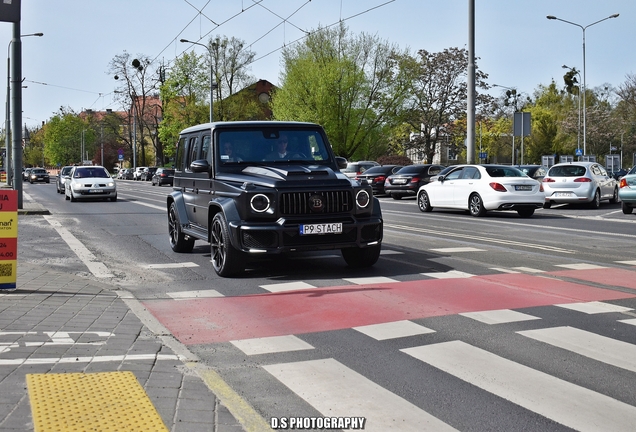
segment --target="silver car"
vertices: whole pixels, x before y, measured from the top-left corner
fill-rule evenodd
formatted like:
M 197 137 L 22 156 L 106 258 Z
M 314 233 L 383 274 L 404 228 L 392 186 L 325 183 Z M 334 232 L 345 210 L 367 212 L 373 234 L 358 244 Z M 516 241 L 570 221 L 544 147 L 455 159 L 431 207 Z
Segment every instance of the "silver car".
M 610 204 L 618 201 L 618 188 L 617 181 L 607 173 L 604 167 L 595 162 L 572 162 L 553 165 L 542 180 L 545 193 L 545 201 L 544 208 L 549 208 L 552 204 L 569 203 L 589 203 L 592 208 L 599 208 L 601 200 L 609 200 Z

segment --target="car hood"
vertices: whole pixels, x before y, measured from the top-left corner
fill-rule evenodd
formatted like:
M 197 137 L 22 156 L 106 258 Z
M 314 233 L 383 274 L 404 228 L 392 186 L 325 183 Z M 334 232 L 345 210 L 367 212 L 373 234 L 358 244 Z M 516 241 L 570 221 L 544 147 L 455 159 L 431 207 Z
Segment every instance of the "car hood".
M 217 175 L 218 179 L 223 181 L 250 182 L 260 186 L 282 188 L 303 186 L 311 184 L 318 185 L 324 182 L 334 185 L 334 180 L 339 180 L 336 184 L 349 187 L 353 181 L 358 182 L 347 177 L 339 171 L 335 171 L 329 167 L 318 165 L 285 165 L 283 166 L 249 166 L 245 168 L 239 173 L 221 173 Z

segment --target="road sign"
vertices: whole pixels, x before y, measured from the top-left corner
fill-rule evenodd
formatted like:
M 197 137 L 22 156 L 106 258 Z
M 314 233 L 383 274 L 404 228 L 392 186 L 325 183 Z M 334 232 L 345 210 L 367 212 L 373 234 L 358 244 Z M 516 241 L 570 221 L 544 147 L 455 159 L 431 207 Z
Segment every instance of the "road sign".
M 118 160 L 121 161 L 125 160 L 124 159 L 124 155 L 123 154 L 119 154 L 118 156 Z
M 486 159 L 488 157 L 488 153 L 486 152 L 480 152 L 479 154 L 479 158 L 482 159 Z
M 121 148 L 120 147 L 117 151 L 117 152 L 119 156 L 123 156 L 124 154 L 124 150 Z
M 578 156 L 582 156 L 583 154 L 582 149 L 578 148 L 577 148 L 575 152 L 575 155 Z

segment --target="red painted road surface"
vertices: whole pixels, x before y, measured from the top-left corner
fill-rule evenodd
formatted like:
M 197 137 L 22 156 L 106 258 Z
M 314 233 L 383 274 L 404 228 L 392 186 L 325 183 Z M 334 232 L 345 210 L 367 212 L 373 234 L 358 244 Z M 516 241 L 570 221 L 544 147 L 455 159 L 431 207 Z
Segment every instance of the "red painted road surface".
M 599 270 L 568 270 L 543 274 L 539 276 L 524 274 L 499 274 L 457 279 L 434 279 L 392 283 L 338 286 L 235 297 L 209 298 L 190 300 L 165 300 L 144 302 L 144 306 L 185 345 L 225 342 L 234 340 L 335 330 L 380 323 L 488 310 L 512 309 L 580 302 L 616 300 L 636 297 L 636 293 L 625 293 L 557 279 L 549 275 L 636 289 L 636 272 L 614 268 Z

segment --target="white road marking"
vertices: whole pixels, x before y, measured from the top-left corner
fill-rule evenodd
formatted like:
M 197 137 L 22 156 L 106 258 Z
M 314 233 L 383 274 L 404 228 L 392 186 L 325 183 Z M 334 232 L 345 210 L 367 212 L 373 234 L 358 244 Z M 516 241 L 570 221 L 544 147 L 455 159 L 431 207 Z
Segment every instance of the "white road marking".
M 346 417 L 352 415 L 366 417 L 365 432 L 398 430 L 402 432 L 451 431 L 455 429 L 407 401 L 333 359 L 322 359 L 292 363 L 276 364 L 263 366 L 264 369 L 280 381 L 326 417 Z
M 394 283 L 400 282 L 397 280 L 385 277 L 361 277 L 359 278 L 345 278 L 344 280 L 354 284 L 360 285 L 369 284 Z
M 537 269 L 528 267 L 514 267 L 513 269 L 521 272 L 532 273 L 542 273 L 545 271 Z
M 520 271 L 510 269 L 502 268 L 490 268 L 490 270 L 498 271 L 500 272 L 512 274 L 520 273 Z
M 282 283 L 261 285 L 260 287 L 268 291 L 273 292 L 281 292 L 297 290 L 312 289 L 317 287 L 310 284 L 303 282 L 291 282 L 287 283 Z
M 495 310 L 476 312 L 460 313 L 459 315 L 476 320 L 489 325 L 524 321 L 537 320 L 541 318 L 515 311 L 506 309 L 502 310 Z
M 615 261 L 616 263 L 630 265 L 636 266 L 636 260 L 629 260 L 625 261 Z
M 362 326 L 352 328 L 376 340 L 385 340 L 405 337 L 424 334 L 434 333 L 435 331 L 407 320 L 401 320 L 403 321 L 398 321 Z
M 198 298 L 211 298 L 224 297 L 224 295 L 215 290 L 198 290 L 190 291 L 174 292 L 170 292 L 166 293 L 167 295 L 175 300 L 186 300 Z
M 430 249 L 430 251 L 442 253 L 452 253 L 473 252 L 484 252 L 487 250 L 471 247 L 456 247 L 452 248 L 444 248 Z
M 594 301 L 591 302 L 576 303 L 564 304 L 558 304 L 554 306 L 556 306 L 588 314 L 610 313 L 619 312 L 625 312 L 633 310 L 633 309 L 602 302 Z
M 517 333 L 530 338 L 567 350 L 604 363 L 634 372 L 636 372 L 636 345 L 628 343 L 575 328 L 567 326 L 560 327 L 523 331 L 518 331 Z
M 403 252 L 392 250 L 381 250 L 380 254 L 383 255 L 400 255 L 405 253 Z
M 445 272 L 420 273 L 425 276 L 438 279 L 459 278 L 469 278 L 475 275 L 463 272 L 455 270 L 452 270 Z
M 599 269 L 604 269 L 608 267 L 591 264 L 583 263 L 577 263 L 575 264 L 565 264 L 555 265 L 556 267 L 560 267 L 567 268 L 575 270 Z
M 293 335 L 287 335 L 283 336 L 278 336 L 229 341 L 235 346 L 247 355 L 269 354 L 314 349 L 314 347 L 306 342 Z
M 139 267 L 153 269 L 160 269 L 179 268 L 183 268 L 198 267 L 199 265 L 195 263 L 191 262 L 185 262 L 181 263 L 173 263 L 153 264 L 143 265 Z
M 98 356 L 85 356 L 79 357 L 73 356 L 58 358 L 38 358 L 6 359 L 0 359 L 0 366 L 9 366 L 32 365 L 44 364 L 85 363 L 120 362 L 126 361 L 149 360 L 179 360 L 179 357 L 175 355 L 161 354 L 128 354 L 126 355 Z
M 467 382 L 563 425 L 581 431 L 633 431 L 636 418 L 636 408 L 627 404 L 604 395 L 573 384 L 459 341 L 441 343 L 405 349 L 401 351 Z
M 58 220 L 45 214 L 44 217 L 58 233 L 62 239 L 66 242 L 71 249 L 86 266 L 96 278 L 111 278 L 115 277 L 102 262 L 97 260 L 95 256 L 75 237 L 65 228 L 61 224 Z

